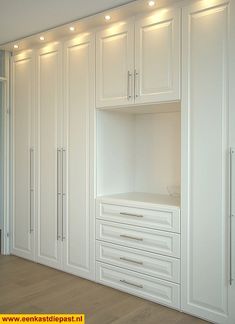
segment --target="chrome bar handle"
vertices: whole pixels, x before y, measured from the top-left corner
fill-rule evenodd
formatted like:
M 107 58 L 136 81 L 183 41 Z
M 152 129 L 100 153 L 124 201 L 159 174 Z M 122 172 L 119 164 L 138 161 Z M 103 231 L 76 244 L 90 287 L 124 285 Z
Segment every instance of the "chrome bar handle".
M 128 216 L 140 218 L 143 218 L 143 215 L 139 214 L 135 214 L 124 212 L 120 212 L 120 215 Z
M 34 203 L 32 203 L 32 198 L 34 202 L 34 158 L 34 149 L 32 148 L 30 148 L 30 167 L 29 174 L 30 180 L 29 178 L 30 186 L 30 202 L 29 200 L 30 207 L 29 205 L 30 213 L 30 226 L 29 224 L 30 229 L 29 230 L 30 234 L 34 231 L 33 224 L 33 214 L 32 210 L 34 207 Z
M 138 98 L 139 96 L 139 85 L 138 83 L 139 79 L 138 81 L 139 74 L 135 68 L 134 73 L 134 86 L 135 90 L 134 94 L 135 98 Z
M 120 237 L 128 239 L 130 239 L 138 241 L 143 241 L 143 238 L 140 238 L 127 235 L 121 234 Z
M 122 257 L 120 257 L 120 261 L 121 260 L 132 263 L 140 265 L 143 265 L 143 262 L 134 260 L 128 258 Z
M 235 215 L 235 214 L 233 211 L 233 202 L 232 200 L 234 187 L 233 187 L 235 184 L 233 183 L 235 176 L 233 168 L 234 158 L 235 152 L 235 148 L 230 148 L 230 182 L 229 180 L 230 186 L 230 195 L 229 199 L 230 203 L 230 251 L 229 249 L 230 257 L 230 266 L 229 264 L 230 277 L 229 282 L 231 286 L 234 280 L 233 275 L 233 254 L 232 241 L 233 237 L 232 235 L 233 223 L 233 219 Z
M 132 75 L 130 71 L 128 71 L 127 76 L 127 98 L 128 102 L 132 97 L 131 92 L 131 81 Z
M 64 226 L 65 228 L 65 217 L 64 208 L 66 205 L 64 201 L 64 200 L 66 196 L 66 162 L 66 149 L 63 148 L 62 151 L 62 241 L 66 239 L 65 231 Z
M 121 280 L 119 281 L 125 284 L 133 286 L 139 288 L 143 289 L 143 285 L 141 285 L 129 282 L 130 281 L 123 280 Z
M 61 199 L 61 149 L 58 148 L 57 151 L 57 240 L 59 240 L 61 239 L 60 228 L 60 223 Z

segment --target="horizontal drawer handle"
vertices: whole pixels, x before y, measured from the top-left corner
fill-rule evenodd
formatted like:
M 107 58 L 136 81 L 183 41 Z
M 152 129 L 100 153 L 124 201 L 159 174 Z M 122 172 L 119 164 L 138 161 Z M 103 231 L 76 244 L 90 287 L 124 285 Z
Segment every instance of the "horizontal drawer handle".
M 121 260 L 133 263 L 141 265 L 143 265 L 143 262 L 139 261 L 132 260 L 124 257 L 120 257 L 120 261 Z
M 120 215 L 129 216 L 140 218 L 143 218 L 143 215 L 138 214 L 134 214 L 125 212 L 120 212 Z
M 120 237 L 134 240 L 139 241 L 143 241 L 143 238 L 134 237 L 127 235 L 121 234 Z
M 143 289 L 143 285 L 140 285 L 129 282 L 125 280 L 121 280 L 119 281 L 125 284 L 133 286 L 139 288 Z

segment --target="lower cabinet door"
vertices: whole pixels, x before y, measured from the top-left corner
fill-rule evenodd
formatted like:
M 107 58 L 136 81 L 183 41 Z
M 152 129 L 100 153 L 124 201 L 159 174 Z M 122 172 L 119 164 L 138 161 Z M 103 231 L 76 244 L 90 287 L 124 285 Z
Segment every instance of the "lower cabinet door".
M 96 265 L 96 278 L 98 282 L 126 292 L 158 303 L 178 309 L 180 308 L 180 286 L 177 284 L 162 280 L 149 276 L 117 267 L 97 262 Z
M 114 244 L 104 242 L 96 241 L 96 260 L 113 265 L 114 265 L 150 275 L 157 278 L 166 280 L 178 283 L 180 282 L 180 260 L 175 258 L 163 256 L 158 254 L 148 252 L 130 248 Z

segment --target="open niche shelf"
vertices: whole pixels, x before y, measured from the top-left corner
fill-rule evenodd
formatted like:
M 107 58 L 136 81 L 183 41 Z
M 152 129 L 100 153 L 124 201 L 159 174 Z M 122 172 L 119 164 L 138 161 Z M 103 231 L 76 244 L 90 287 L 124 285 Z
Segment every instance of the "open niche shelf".
M 97 112 L 97 193 L 98 197 L 107 197 L 118 200 L 135 201 L 173 206 L 180 206 L 180 200 L 180 113 L 179 104 L 175 103 L 171 108 L 160 109 L 157 105 L 155 110 L 153 106 L 139 109 L 137 108 L 125 110 L 123 107 L 121 110 L 101 110 Z

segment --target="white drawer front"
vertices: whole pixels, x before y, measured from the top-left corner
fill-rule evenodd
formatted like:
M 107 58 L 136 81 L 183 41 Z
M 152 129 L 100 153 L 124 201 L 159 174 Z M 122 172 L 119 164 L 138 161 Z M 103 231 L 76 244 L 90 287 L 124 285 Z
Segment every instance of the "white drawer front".
M 175 308 L 180 309 L 180 286 L 177 284 L 165 281 L 131 271 L 112 266 L 97 262 L 96 267 L 97 280 L 99 283 L 107 285 L 150 300 L 156 302 Z
M 96 241 L 96 260 L 132 270 L 173 282 L 178 283 L 180 282 L 180 261 L 179 259 L 163 256 L 138 250 L 121 246 L 99 241 Z
M 130 247 L 144 250 L 150 252 L 158 253 L 164 255 L 175 257 L 180 257 L 180 235 L 173 233 L 148 229 L 144 228 L 135 227 L 128 225 L 114 223 L 100 220 L 96 220 L 96 237 L 97 239 Z
M 133 225 L 148 227 L 152 229 L 158 229 L 173 232 L 180 233 L 180 213 L 179 209 L 172 210 L 168 209 L 164 210 L 158 209 L 149 209 L 139 208 L 117 205 L 110 204 L 99 202 L 97 202 L 97 208 L 96 217 L 100 219 Z

